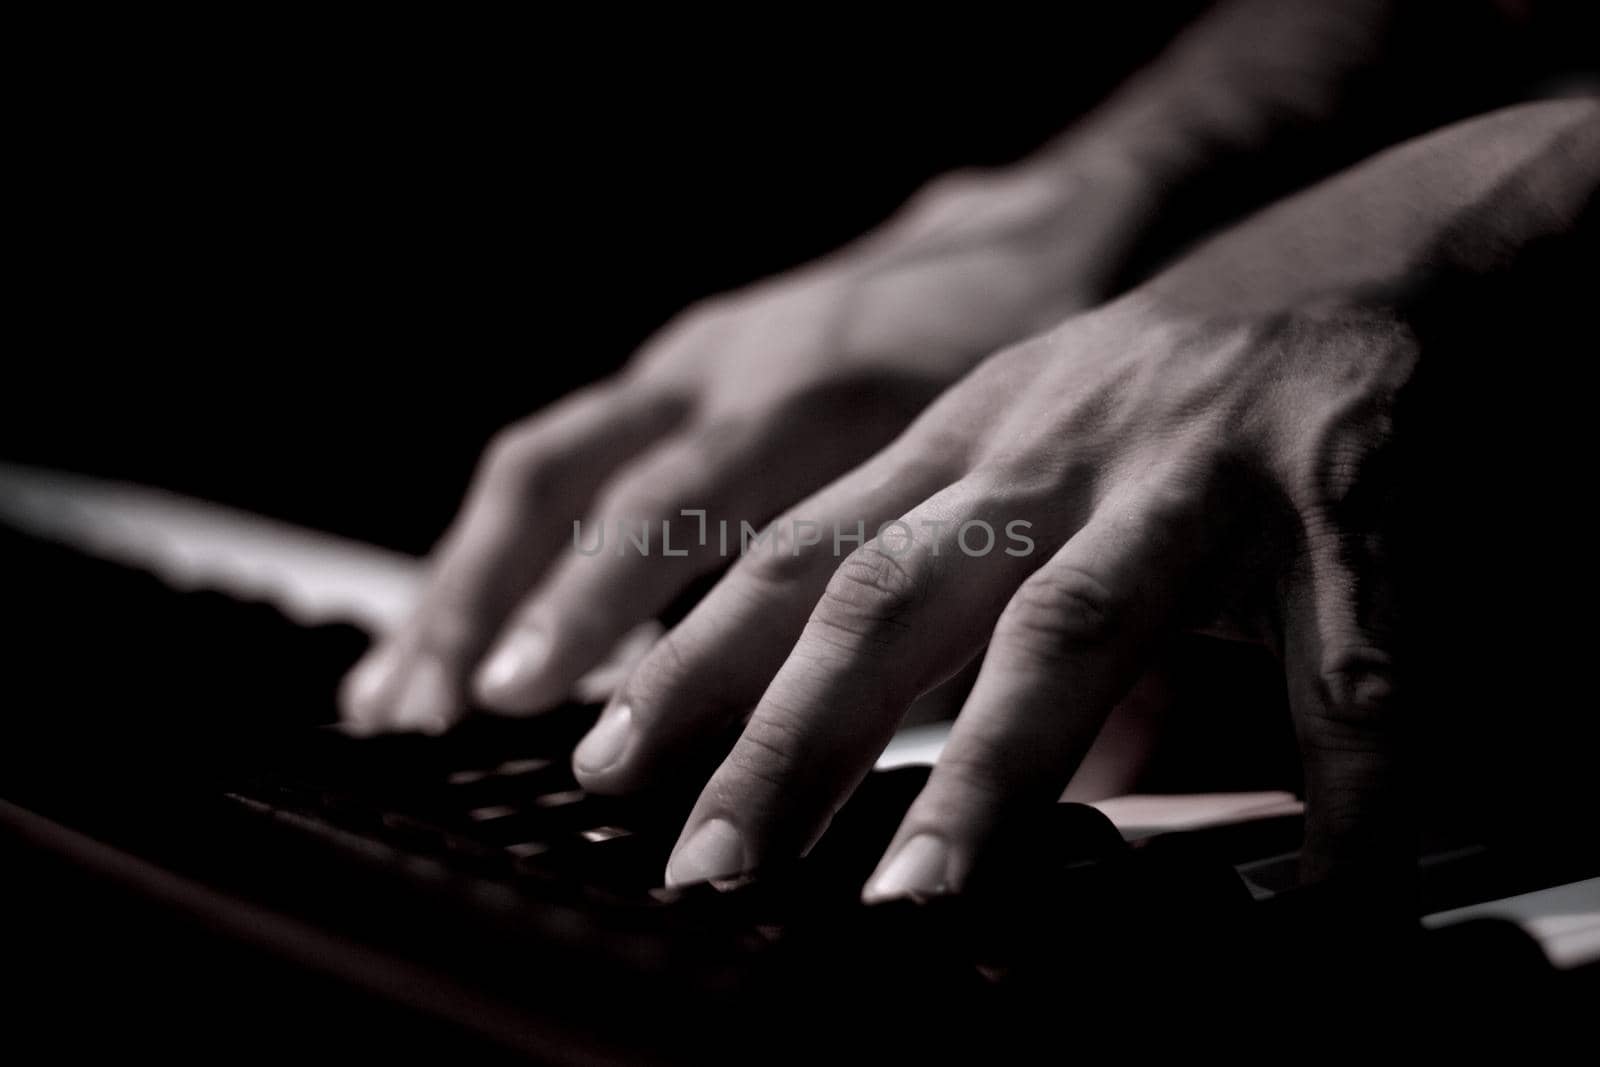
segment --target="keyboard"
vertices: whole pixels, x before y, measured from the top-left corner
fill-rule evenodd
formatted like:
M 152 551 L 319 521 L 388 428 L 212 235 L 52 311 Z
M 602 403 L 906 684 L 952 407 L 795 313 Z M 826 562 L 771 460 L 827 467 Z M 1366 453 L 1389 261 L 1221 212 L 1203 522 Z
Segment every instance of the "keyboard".
M 1302 822 L 1297 814 L 1128 840 L 1099 809 L 1065 802 L 1012 829 L 981 878 L 962 898 L 860 905 L 857 894 L 928 773 L 924 765 L 872 772 L 809 856 L 733 880 L 669 889 L 660 884 L 667 856 L 714 755 L 642 796 L 588 796 L 573 781 L 567 760 L 598 708 L 576 704 L 525 720 L 475 715 L 444 736 L 350 737 L 335 722 L 333 686 L 368 644 L 365 632 L 347 624 L 299 625 L 274 608 L 205 591 L 180 592 L 144 573 L 9 530 L 3 536 L 5 575 L 27 628 L 20 655 L 53 709 L 16 724 L 0 758 L 11 823 L 91 851 L 102 844 L 189 887 L 187 900 L 239 937 L 265 937 L 309 967 L 334 970 L 511 1050 L 546 1058 L 702 1061 L 784 1034 L 788 1053 L 830 1047 L 834 1028 L 900 1053 L 911 1047 L 992 1051 L 997 1027 L 1014 1036 L 1035 1032 L 1063 1002 L 1094 1011 L 1126 1010 L 1128 989 L 1149 1005 L 1209 1002 L 1247 974 L 1313 982 L 1326 961 L 1394 960 L 1443 989 L 1518 989 L 1557 1015 L 1600 979 L 1600 951 L 1557 960 L 1521 927 L 1482 910 L 1486 903 L 1568 885 L 1579 900 L 1600 901 L 1600 861 L 1590 845 L 1552 856 L 1472 843 L 1422 857 L 1415 908 L 1372 910 L 1293 882 Z M 963 1038 L 885 1022 L 908 1010 L 923 1019 L 987 1020 Z M 725 1046 L 714 1057 L 704 1045 L 709 1004 Z M 288 917 L 294 936 L 262 916 Z

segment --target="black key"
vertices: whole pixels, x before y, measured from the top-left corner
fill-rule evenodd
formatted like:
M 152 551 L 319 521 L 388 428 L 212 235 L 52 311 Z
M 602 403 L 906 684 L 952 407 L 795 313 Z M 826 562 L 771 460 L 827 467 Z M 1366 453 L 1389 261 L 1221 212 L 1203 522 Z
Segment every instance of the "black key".
M 557 840 L 549 848 L 525 860 L 525 866 L 622 897 L 643 900 L 648 899 L 649 890 L 660 885 L 674 839 L 665 836 L 635 833 L 618 826 L 603 825 Z
M 471 811 L 499 806 L 524 807 L 544 796 L 569 793 L 578 788 L 565 761 L 541 759 L 509 760 L 490 771 L 455 772 L 414 791 L 398 800 L 409 808 L 448 817 Z
M 1085 804 L 1058 803 L 1033 812 L 1017 812 L 979 858 L 969 884 L 968 894 L 980 898 L 1007 899 L 1031 886 L 1042 885 L 1066 872 L 1087 864 L 1094 864 L 1119 856 L 1128 848 L 1120 833 L 1103 813 Z
M 533 716 L 515 718 L 482 714 L 470 715 L 438 740 L 448 746 L 457 769 L 482 769 L 520 758 L 549 758 L 566 762 L 577 742 L 593 725 L 599 710 L 598 706 L 570 704 Z
M 616 824 L 626 805 L 613 798 L 594 797 L 575 789 L 538 796 L 518 805 L 494 804 L 468 810 L 451 821 L 450 829 L 465 837 L 499 847 L 538 841 L 550 841 L 563 836 Z
M 914 799 L 925 785 L 930 771 L 928 766 L 910 766 L 869 774 L 837 815 L 802 866 L 815 892 L 854 901 L 880 860 Z

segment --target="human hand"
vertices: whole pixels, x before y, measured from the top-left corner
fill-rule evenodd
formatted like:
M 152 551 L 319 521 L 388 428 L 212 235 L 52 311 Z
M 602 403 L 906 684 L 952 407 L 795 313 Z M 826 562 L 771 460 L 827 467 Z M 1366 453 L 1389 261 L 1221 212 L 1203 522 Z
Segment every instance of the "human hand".
M 494 711 L 531 712 L 555 704 L 632 626 L 655 615 L 698 577 L 721 566 L 720 538 L 701 535 L 726 519 L 736 542 L 742 521 L 758 525 L 890 441 L 935 396 L 988 351 L 1096 298 L 1110 272 L 1117 217 L 1128 216 L 1129 185 L 1104 168 L 1053 158 L 1049 166 L 957 175 L 935 182 L 882 231 L 818 264 L 692 308 L 645 346 L 625 371 L 505 431 L 488 451 L 460 516 L 437 550 L 420 608 L 352 672 L 341 695 L 345 719 L 359 729 L 445 729 L 473 698 Z M 612 551 L 625 534 L 637 537 L 643 526 L 654 546 L 649 553 Z M 606 536 L 602 552 L 587 554 L 567 546 Z
M 983 666 L 941 758 L 868 889 L 874 896 L 959 889 L 1010 816 L 1058 797 L 1111 710 L 1176 630 L 1203 627 L 1266 641 L 1281 652 L 1307 764 L 1311 851 L 1329 863 L 1393 846 L 1373 838 L 1392 799 L 1395 671 L 1384 541 L 1394 403 L 1416 367 L 1416 347 L 1404 324 L 1379 315 L 1345 312 L 1254 320 L 1172 321 L 1129 303 L 1084 316 L 1051 334 L 996 356 L 946 395 L 884 453 L 776 520 L 820 524 L 822 541 L 803 548 L 793 533 L 752 551 L 643 662 L 575 758 L 580 781 L 592 791 L 630 790 L 755 706 L 738 744 L 703 791 L 667 870 L 674 883 L 719 876 L 806 851 L 873 762 L 911 701 L 981 654 Z M 876 538 L 839 559 L 830 533 L 894 523 Z
M 776 549 L 751 553 L 642 662 L 574 756 L 578 777 L 591 791 L 625 791 L 647 780 L 683 750 L 755 708 L 734 749 L 703 791 L 666 870 L 673 883 L 727 875 L 807 850 L 872 763 L 911 700 L 982 653 L 982 669 L 943 756 L 867 888 L 869 897 L 959 889 L 1009 814 L 1056 798 L 1113 705 L 1172 631 L 1199 626 L 1266 641 L 1281 653 L 1306 767 L 1308 874 L 1388 866 L 1409 853 L 1395 768 L 1403 713 L 1396 695 L 1393 592 L 1385 557 L 1395 468 L 1395 406 L 1416 370 L 1420 345 L 1403 308 L 1445 276 L 1503 268 L 1520 245 L 1563 230 L 1597 181 L 1592 103 L 1576 102 L 1500 113 L 1393 152 L 1217 241 L 1129 297 L 991 359 L 945 395 L 887 450 L 778 519 Z M 805 546 L 793 532 L 803 522 L 848 536 L 859 528 L 885 531 L 841 560 L 834 537 Z M 1435 194 L 1419 212 L 1419 187 Z

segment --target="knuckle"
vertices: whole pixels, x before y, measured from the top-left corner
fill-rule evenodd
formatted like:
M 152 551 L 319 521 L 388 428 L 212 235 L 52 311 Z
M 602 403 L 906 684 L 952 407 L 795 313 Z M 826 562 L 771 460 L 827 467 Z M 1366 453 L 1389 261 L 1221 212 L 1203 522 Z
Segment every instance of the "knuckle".
M 676 631 L 672 630 L 661 636 L 635 667 L 625 687 L 629 696 L 652 706 L 668 694 L 678 691 L 693 672 L 686 658 Z
M 1361 519 L 1382 511 L 1388 503 L 1402 461 L 1396 434 L 1397 409 L 1409 372 L 1410 360 L 1383 347 L 1384 358 L 1374 360 L 1369 353 L 1346 352 L 1347 359 L 1336 362 L 1335 372 L 1343 376 L 1328 387 L 1329 401 L 1300 431 L 1302 437 L 1295 451 L 1295 482 L 1309 508 L 1342 520 Z
M 1120 617 L 1114 596 L 1104 583 L 1083 569 L 1074 567 L 1049 567 L 1030 576 L 1018 589 L 1002 618 L 1000 629 L 1007 640 L 1041 657 L 1057 656 L 1081 647 L 1101 644 L 1115 632 Z
M 1007 775 L 999 759 L 999 754 L 987 745 L 976 744 L 970 739 L 958 750 L 947 750 L 939 759 L 936 772 L 940 783 L 940 795 L 948 798 L 957 814 L 970 811 L 975 798 L 1000 800 L 1006 792 Z
M 709 333 L 727 325 L 729 320 L 736 316 L 739 305 L 737 292 L 719 292 L 700 298 L 677 314 L 670 325 L 686 334 Z
M 923 585 L 909 564 L 873 544 L 868 544 L 847 557 L 829 581 L 819 604 L 817 615 L 824 623 L 863 636 L 903 626 L 906 616 L 916 609 L 922 597 Z
M 522 422 L 500 430 L 491 440 L 485 450 L 481 468 L 480 480 L 491 489 L 528 493 L 533 489 L 542 469 L 541 456 L 542 436 L 534 422 Z
M 1141 515 L 1140 531 L 1143 536 L 1155 538 L 1174 538 L 1184 536 L 1205 522 L 1206 501 L 1240 496 L 1248 491 L 1248 486 L 1236 485 L 1236 465 L 1225 454 L 1206 458 L 1203 466 L 1173 476 L 1159 478 L 1139 499 Z
M 1316 681 L 1319 698 L 1319 716 L 1325 724 L 1344 733 L 1363 734 L 1388 729 L 1392 723 L 1396 689 L 1392 659 L 1380 649 L 1354 646 L 1323 657 L 1318 666 Z
M 651 371 L 663 369 L 663 362 L 690 351 L 717 347 L 729 332 L 737 327 L 740 296 L 736 293 L 721 293 L 701 299 L 679 311 L 650 338 L 640 350 L 631 370 L 645 379 L 655 378 Z
M 914 213 L 923 213 L 957 204 L 979 192 L 985 180 L 985 172 L 978 167 L 968 166 L 941 173 L 931 179 L 907 201 L 907 209 Z
M 1392 486 L 1395 457 L 1386 428 L 1376 428 L 1363 420 L 1358 424 L 1331 425 L 1323 427 L 1320 437 L 1308 450 L 1298 481 L 1305 510 L 1337 526 L 1369 525 L 1384 513 L 1392 503 Z

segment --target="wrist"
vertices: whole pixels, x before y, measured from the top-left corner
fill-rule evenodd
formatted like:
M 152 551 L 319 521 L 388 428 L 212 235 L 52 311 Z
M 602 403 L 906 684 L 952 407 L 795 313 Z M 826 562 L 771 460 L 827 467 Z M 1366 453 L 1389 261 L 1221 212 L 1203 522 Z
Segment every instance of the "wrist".
M 1019 163 L 993 170 L 957 172 L 937 179 L 912 198 L 900 212 L 845 259 L 846 268 L 867 275 L 900 266 L 980 258 L 1024 270 L 1035 276 L 1041 291 L 1070 294 L 1078 305 L 1105 300 L 1131 249 L 1155 218 L 1161 199 L 1161 174 L 1111 145 L 1076 139 L 1059 143 Z

